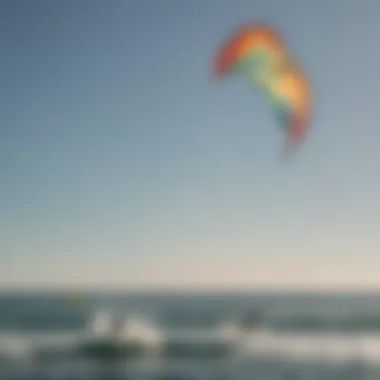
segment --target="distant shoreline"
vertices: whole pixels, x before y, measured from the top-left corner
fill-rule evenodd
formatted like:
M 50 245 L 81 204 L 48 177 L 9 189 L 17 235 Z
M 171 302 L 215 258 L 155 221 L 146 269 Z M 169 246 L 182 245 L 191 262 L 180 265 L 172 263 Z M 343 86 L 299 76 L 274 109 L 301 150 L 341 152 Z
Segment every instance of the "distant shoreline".
M 186 297 L 191 297 L 198 296 L 204 298 L 222 296 L 236 296 L 281 297 L 298 297 L 311 296 L 316 297 L 321 296 L 325 297 L 346 296 L 352 297 L 365 296 L 380 296 L 380 289 L 375 289 L 371 288 L 367 289 L 312 289 L 314 288 L 306 289 L 272 289 L 266 288 L 248 289 L 244 288 L 240 289 L 226 289 L 218 288 L 213 289 L 207 288 L 203 289 L 199 288 L 189 288 L 177 289 L 166 287 L 147 288 L 143 289 L 139 288 L 129 288 L 102 289 L 98 287 L 87 288 L 73 287 L 60 287 L 54 288 L 46 286 L 44 287 L 32 287 L 26 288 L 6 287 L 0 288 L 0 297 L 5 296 L 40 296 L 83 297 L 103 296 L 142 297 L 158 297 L 166 296 L 173 297 L 177 296 Z

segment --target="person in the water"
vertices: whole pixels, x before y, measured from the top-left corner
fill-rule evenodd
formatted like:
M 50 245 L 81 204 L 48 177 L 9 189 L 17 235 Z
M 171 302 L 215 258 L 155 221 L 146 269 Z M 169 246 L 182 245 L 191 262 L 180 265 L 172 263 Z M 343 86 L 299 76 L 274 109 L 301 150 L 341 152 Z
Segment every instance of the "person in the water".
M 124 328 L 127 322 L 126 319 L 120 314 L 116 313 L 112 315 L 109 328 L 109 336 L 111 340 L 117 341 L 121 339 L 121 336 Z

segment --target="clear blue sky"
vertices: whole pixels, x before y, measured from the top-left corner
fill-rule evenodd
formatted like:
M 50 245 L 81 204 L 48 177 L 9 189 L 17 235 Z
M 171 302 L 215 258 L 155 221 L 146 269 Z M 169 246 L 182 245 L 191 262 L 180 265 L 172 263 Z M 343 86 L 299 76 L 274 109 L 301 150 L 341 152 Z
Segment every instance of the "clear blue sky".
M 380 118 L 378 88 L 380 81 L 380 1 L 362 0 L 311 1 L 307 0 L 187 0 L 122 0 L 6 1 L 0 4 L 0 81 L 1 85 L 0 140 L 0 284 L 27 286 L 182 286 L 249 286 L 380 285 L 378 273 L 380 246 Z M 281 29 L 311 79 L 316 104 L 315 118 L 306 146 L 292 161 L 282 166 L 278 160 L 283 137 L 259 91 L 237 78 L 215 84 L 209 77 L 210 61 L 220 41 L 241 23 L 259 18 Z

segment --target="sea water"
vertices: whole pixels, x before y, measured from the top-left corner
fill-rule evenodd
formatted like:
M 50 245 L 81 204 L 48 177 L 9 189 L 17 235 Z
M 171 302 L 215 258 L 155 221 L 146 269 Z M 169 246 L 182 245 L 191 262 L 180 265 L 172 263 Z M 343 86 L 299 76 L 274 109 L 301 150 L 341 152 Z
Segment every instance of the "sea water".
M 380 379 L 380 294 L 257 294 L 188 293 L 184 294 L 91 294 L 76 298 L 62 294 L 1 294 L 0 299 L 0 380 L 17 379 L 87 379 L 131 379 L 210 379 L 227 380 L 231 379 L 290 380 L 351 380 Z M 105 310 L 116 312 L 133 321 L 131 331 L 121 338 L 124 345 L 135 344 L 140 349 L 125 351 L 123 355 L 115 357 L 99 354 L 93 355 L 80 349 L 84 343 L 91 341 L 93 332 L 89 327 L 92 321 Z

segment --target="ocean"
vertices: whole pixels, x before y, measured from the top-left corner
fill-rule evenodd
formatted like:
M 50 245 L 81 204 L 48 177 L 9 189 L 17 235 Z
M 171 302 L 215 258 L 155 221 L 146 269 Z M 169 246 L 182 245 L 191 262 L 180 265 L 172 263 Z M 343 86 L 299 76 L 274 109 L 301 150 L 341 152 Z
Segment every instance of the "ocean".
M 262 380 L 351 380 L 380 379 L 380 294 L 306 294 L 247 294 L 218 293 L 180 294 L 89 294 L 76 297 L 65 294 L 4 294 L 0 294 L 0 380 L 70 379 L 97 380 L 173 379 Z M 126 317 L 132 327 L 120 339 L 118 352 L 99 343 L 94 326 L 99 325 L 100 316 L 110 311 Z

